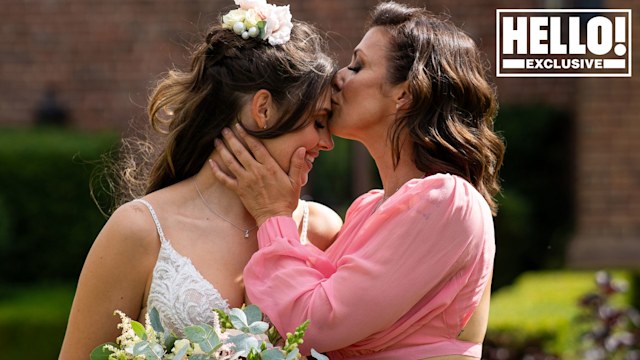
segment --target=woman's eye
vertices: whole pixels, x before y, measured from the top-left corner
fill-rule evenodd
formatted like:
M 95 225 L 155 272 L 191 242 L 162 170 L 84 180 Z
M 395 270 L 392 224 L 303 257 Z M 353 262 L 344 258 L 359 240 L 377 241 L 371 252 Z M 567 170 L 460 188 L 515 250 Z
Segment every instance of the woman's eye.
M 320 120 L 316 120 L 315 123 L 316 128 L 321 129 L 323 129 L 327 126 Z
M 357 60 L 356 59 L 355 64 L 351 65 L 350 63 L 348 67 L 347 65 L 347 69 L 356 73 L 362 69 L 362 64 L 360 63 L 361 62 Z

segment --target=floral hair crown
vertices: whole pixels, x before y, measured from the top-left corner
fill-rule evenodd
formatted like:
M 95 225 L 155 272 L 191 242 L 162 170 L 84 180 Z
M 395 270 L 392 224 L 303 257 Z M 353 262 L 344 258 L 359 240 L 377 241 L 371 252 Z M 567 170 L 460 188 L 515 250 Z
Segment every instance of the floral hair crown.
M 263 40 L 268 40 L 270 45 L 281 45 L 289 41 L 291 30 L 293 26 L 291 21 L 292 17 L 289 9 L 289 5 L 283 6 L 278 6 L 271 4 L 267 4 L 266 0 L 235 0 L 235 4 L 241 7 L 238 9 L 232 10 L 222 17 L 224 29 L 230 29 L 240 36 L 244 39 L 259 37 Z

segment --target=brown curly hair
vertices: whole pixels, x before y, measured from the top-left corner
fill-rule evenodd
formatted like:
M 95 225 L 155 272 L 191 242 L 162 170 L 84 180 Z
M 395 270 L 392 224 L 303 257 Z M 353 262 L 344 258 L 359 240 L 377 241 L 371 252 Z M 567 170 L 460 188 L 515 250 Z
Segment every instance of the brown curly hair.
M 493 198 L 500 190 L 498 172 L 502 164 L 505 147 L 503 140 L 493 131 L 493 121 L 497 112 L 497 102 L 495 90 L 487 79 L 485 63 L 474 41 L 466 34 L 448 20 L 437 16 L 424 9 L 408 7 L 394 2 L 384 2 L 375 7 L 369 27 L 383 27 L 390 34 L 389 65 L 387 72 L 388 81 L 395 85 L 407 80 L 412 100 L 409 109 L 398 118 L 390 135 L 395 164 L 399 162 L 403 128 L 407 129 L 413 145 L 413 159 L 418 168 L 428 174 L 449 173 L 461 176 L 474 185 L 487 201 L 495 216 L 497 205 Z
M 313 26 L 299 21 L 294 21 L 289 41 L 282 45 L 273 46 L 258 38 L 243 39 L 230 30 L 224 29 L 220 23 L 210 27 L 204 40 L 193 47 L 191 54 L 191 67 L 186 70 L 175 69 L 170 71 L 159 81 L 151 94 L 147 111 L 154 134 L 147 134 L 147 139 L 133 137 L 124 141 L 120 173 L 121 193 L 116 201 L 116 206 L 132 199 L 171 185 L 195 175 L 203 166 L 214 149 L 214 140 L 220 136 L 221 130 L 237 121 L 241 107 L 257 90 L 264 89 L 269 91 L 281 115 L 279 121 L 268 129 L 257 131 L 247 131 L 259 138 L 272 138 L 304 127 L 309 120 L 308 115 L 315 109 L 322 94 L 330 89 L 332 78 L 336 70 L 336 65 L 326 52 L 326 42 Z

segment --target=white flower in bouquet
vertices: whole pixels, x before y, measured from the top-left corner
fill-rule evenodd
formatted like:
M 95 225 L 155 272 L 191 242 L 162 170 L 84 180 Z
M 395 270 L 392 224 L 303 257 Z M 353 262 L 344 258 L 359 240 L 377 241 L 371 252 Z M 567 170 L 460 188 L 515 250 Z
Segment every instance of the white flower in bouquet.
M 228 314 L 221 310 L 216 310 L 213 324 L 203 324 L 186 327 L 183 331 L 185 338 L 178 339 L 173 332 L 164 330 L 157 311 L 154 307 L 145 317 L 145 325 L 131 319 L 118 309 L 113 313 L 120 316 L 121 322 L 118 326 L 122 331 L 122 335 L 117 338 L 115 343 L 102 344 L 93 350 L 90 357 L 91 360 L 214 360 L 234 360 L 238 359 L 257 360 L 293 360 L 302 358 L 298 349 L 308 324 L 308 320 L 297 328 L 294 334 L 288 334 L 282 347 L 275 346 L 278 335 L 274 328 L 262 320 L 264 315 L 256 306 L 250 305 L 241 309 L 233 308 Z M 312 357 L 318 360 L 328 359 L 327 357 L 312 350 Z

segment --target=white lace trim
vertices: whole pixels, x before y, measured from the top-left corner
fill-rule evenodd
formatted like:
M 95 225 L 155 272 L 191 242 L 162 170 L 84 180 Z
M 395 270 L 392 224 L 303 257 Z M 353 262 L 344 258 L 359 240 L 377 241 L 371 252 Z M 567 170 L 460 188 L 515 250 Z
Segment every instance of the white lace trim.
M 182 330 L 187 326 L 206 323 L 213 324 L 214 316 L 212 309 L 222 309 L 228 312 L 230 308 L 228 303 L 211 283 L 207 281 L 193 265 L 190 259 L 178 253 L 165 237 L 156 214 L 151 204 L 141 198 L 137 200 L 146 205 L 150 212 L 156 226 L 161 242 L 161 246 L 156 265 L 155 265 L 147 303 L 148 309 L 155 307 L 158 311 L 162 322 L 165 329 L 173 330 L 178 336 L 183 336 Z
M 159 313 L 161 321 L 165 329 L 172 330 L 177 336 L 184 336 L 181 329 L 196 324 L 213 324 L 214 318 L 213 309 L 221 309 L 227 312 L 231 311 L 227 301 L 212 284 L 205 279 L 192 263 L 190 259 L 182 255 L 175 250 L 165 236 L 156 213 L 150 203 L 143 199 L 137 199 L 136 201 L 144 204 L 149 210 L 157 229 L 161 244 L 156 264 L 154 268 L 146 307 L 150 310 L 155 307 Z M 303 201 L 303 220 L 300 240 L 303 245 L 307 243 L 307 232 L 309 212 L 308 204 Z

